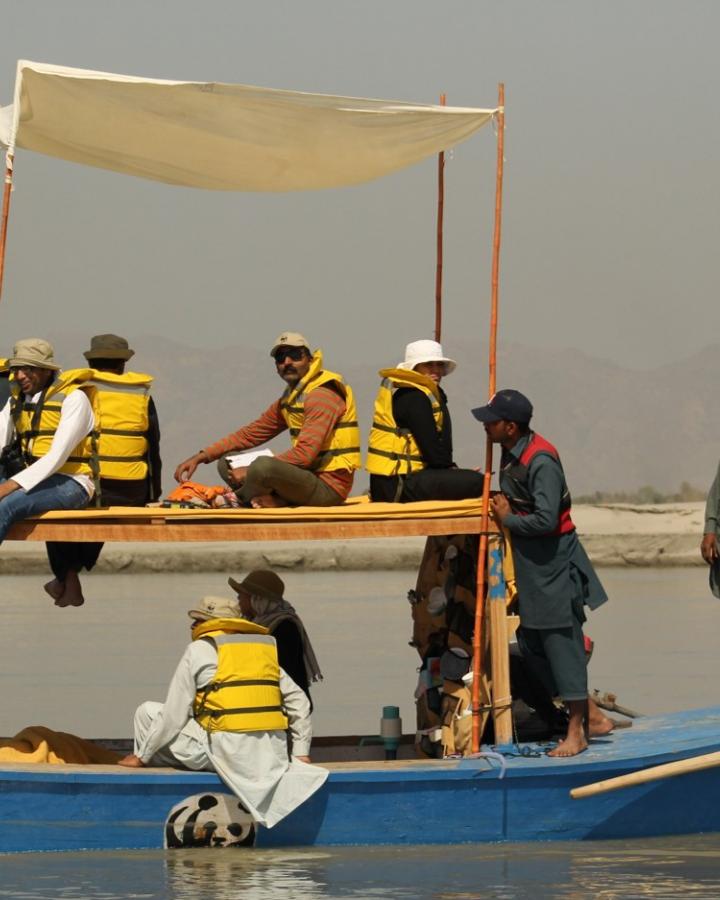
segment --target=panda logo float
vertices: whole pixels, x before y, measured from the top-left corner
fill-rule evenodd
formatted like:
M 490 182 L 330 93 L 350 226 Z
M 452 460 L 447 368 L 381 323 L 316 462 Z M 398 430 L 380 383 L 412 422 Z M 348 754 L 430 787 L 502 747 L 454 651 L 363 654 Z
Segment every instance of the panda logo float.
M 164 844 L 166 849 L 197 847 L 207 847 L 216 848 L 253 846 L 255 841 L 255 824 L 249 812 L 236 796 L 223 793 L 204 793 L 187 798 L 173 807 L 166 820 L 164 829 L 165 839 Z

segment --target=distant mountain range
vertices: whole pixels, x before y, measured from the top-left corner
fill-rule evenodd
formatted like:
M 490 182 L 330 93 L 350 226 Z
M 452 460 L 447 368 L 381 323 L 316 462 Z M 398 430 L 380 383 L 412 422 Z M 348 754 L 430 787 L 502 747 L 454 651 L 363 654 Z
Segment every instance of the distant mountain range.
M 688 359 L 647 371 L 636 371 L 585 355 L 574 348 L 551 351 L 506 343 L 498 358 L 499 387 L 512 387 L 527 393 L 535 407 L 534 427 L 559 448 L 572 492 L 579 495 L 600 491 L 634 490 L 649 483 L 663 491 L 675 491 L 683 480 L 703 488 L 712 482 L 720 453 L 720 423 L 714 391 L 720 380 L 720 346 L 709 346 Z M 266 349 L 236 345 L 209 349 L 186 346 L 163 337 L 143 336 L 130 340 L 136 352 L 130 367 L 155 375 L 154 395 L 160 416 L 165 490 L 171 489 L 174 466 L 201 447 L 248 422 L 276 398 L 283 388 Z M 457 370 L 443 382 L 452 412 L 456 461 L 463 466 L 481 466 L 484 461 L 484 432 L 469 410 L 485 400 L 487 389 L 487 348 L 467 341 L 453 346 L 451 354 L 458 362 Z M 377 359 L 369 347 L 365 365 L 346 365 L 329 346 L 324 348 L 326 367 L 341 372 L 355 391 L 363 436 L 366 441 L 380 369 L 399 360 Z M 87 345 L 87 334 L 50 334 L 59 361 L 68 368 L 84 364 L 81 352 Z M 200 481 L 218 482 L 213 466 L 199 470 Z M 357 475 L 356 490 L 365 490 L 367 476 Z M 286 435 L 275 440 L 276 453 L 287 445 Z

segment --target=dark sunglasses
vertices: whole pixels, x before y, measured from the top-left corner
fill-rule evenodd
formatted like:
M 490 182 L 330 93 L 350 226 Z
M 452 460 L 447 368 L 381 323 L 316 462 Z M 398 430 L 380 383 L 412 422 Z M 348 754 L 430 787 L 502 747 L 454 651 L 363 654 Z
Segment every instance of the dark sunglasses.
M 305 356 L 306 351 L 304 347 L 287 347 L 283 348 L 278 348 L 272 355 L 277 366 L 283 363 L 286 358 L 290 358 L 291 360 L 296 362 L 302 360 Z

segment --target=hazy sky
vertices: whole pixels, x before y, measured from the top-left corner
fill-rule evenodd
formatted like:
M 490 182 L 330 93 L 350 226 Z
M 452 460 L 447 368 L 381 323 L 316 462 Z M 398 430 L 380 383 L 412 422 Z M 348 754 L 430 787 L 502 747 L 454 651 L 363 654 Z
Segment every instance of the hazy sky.
M 0 105 L 11 102 L 17 58 L 162 78 L 237 82 L 318 92 L 432 102 L 445 90 L 450 104 L 494 107 L 500 79 L 506 83 L 507 130 L 500 339 L 552 348 L 575 347 L 625 365 L 648 367 L 679 359 L 717 340 L 720 312 L 717 298 L 720 197 L 717 156 L 720 134 L 718 109 L 720 4 L 709 0 L 464 2 L 417 0 L 266 0 L 262 3 L 167 0 L 25 0 L 4 3 L 0 28 Z M 18 152 L 4 295 L 0 308 L 2 342 L 63 326 L 136 335 L 160 333 L 196 346 L 267 344 L 283 328 L 301 329 L 341 367 L 341 359 L 395 359 L 405 342 L 433 331 L 436 167 L 433 160 L 369 185 L 307 194 L 223 194 L 171 187 Z M 445 346 L 448 353 L 459 338 L 486 338 L 495 154 L 494 133 L 486 128 L 454 152 L 446 170 Z

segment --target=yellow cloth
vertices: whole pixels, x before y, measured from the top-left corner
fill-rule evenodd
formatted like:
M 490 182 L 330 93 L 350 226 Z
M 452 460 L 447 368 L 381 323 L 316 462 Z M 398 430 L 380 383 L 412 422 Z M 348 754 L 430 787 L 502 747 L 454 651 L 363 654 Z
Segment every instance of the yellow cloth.
M 88 509 L 77 511 L 51 511 L 32 518 L 44 521 L 123 520 L 140 522 L 152 520 L 224 520 L 252 522 L 353 521 L 371 521 L 468 517 L 480 517 L 482 510 L 481 498 L 455 501 L 427 501 L 412 503 L 383 503 L 371 502 L 366 496 L 350 497 L 342 504 L 330 507 L 293 507 L 258 509 L 244 509 L 194 510 L 151 507 L 147 508 L 113 507 L 106 509 Z M 491 519 L 490 529 L 498 530 Z
M 7 763 L 94 764 L 116 764 L 122 755 L 106 749 L 78 736 L 53 730 L 44 726 L 29 726 L 22 730 L 12 738 L 0 740 L 0 763 Z

